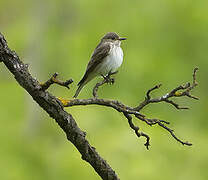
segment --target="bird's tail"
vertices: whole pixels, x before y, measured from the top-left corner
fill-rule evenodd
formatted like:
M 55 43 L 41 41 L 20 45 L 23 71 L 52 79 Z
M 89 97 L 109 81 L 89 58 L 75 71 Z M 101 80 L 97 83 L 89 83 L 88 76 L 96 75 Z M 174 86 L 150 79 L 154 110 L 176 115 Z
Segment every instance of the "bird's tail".
M 75 95 L 72 97 L 76 98 L 79 94 L 83 87 L 84 87 L 85 83 L 82 83 L 82 85 L 81 83 L 76 91 Z
M 76 91 L 75 95 L 72 97 L 76 98 L 77 97 L 84 86 L 85 85 L 95 77 L 95 74 L 90 73 L 92 74 L 88 75 L 86 72 L 85 74 L 81 80 L 78 84 L 78 89 Z

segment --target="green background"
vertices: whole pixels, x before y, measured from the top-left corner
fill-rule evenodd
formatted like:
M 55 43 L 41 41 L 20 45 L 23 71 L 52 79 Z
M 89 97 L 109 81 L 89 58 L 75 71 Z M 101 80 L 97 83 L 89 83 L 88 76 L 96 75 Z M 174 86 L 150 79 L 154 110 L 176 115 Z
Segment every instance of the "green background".
M 164 84 L 159 91 L 153 93 L 153 97 L 161 96 L 176 86 L 191 80 L 193 68 L 197 65 L 200 70 L 197 77 L 199 85 L 192 93 L 200 97 L 200 101 L 184 98 L 176 99 L 179 104 L 189 106 L 190 110 L 178 111 L 168 104 L 161 103 L 148 106 L 143 112 L 150 117 L 160 118 L 171 122 L 170 127 L 174 129 L 178 136 L 193 143 L 192 147 L 183 146 L 177 142 L 165 131 L 158 126 L 150 127 L 139 121 L 134 121 L 139 127 L 151 137 L 151 146 L 149 152 L 144 148 L 145 138 L 138 139 L 134 133 L 129 127 L 126 119 L 116 111 L 105 107 L 89 106 L 66 108 L 74 117 L 81 128 L 87 132 L 87 138 L 102 156 L 106 159 L 122 180 L 135 180 L 139 179 L 148 180 L 161 180 L 165 179 L 176 180 L 194 179 L 204 180 L 208 179 L 208 147 L 207 143 L 208 133 L 207 109 L 208 105 L 207 92 L 208 87 L 207 78 L 208 63 L 207 59 L 208 35 L 208 1 L 202 0 L 195 1 L 189 0 L 151 0 L 147 1 L 137 0 L 122 1 L 116 0 L 112 1 L 108 0 L 78 0 L 74 1 L 60 0 L 37 1 L 21 0 L 16 1 L 8 0 L 0 0 L 0 30 L 7 40 L 10 48 L 16 51 L 22 60 L 29 65 L 29 69 L 33 76 L 42 82 L 48 79 L 54 72 L 58 72 L 61 79 L 73 78 L 75 82 L 72 85 L 70 90 L 57 86 L 50 87 L 49 91 L 58 97 L 71 99 L 75 92 L 77 82 L 81 79 L 91 54 L 100 39 L 106 32 L 114 31 L 129 39 L 121 44 L 124 52 L 124 62 L 116 76 L 116 83 L 112 86 L 106 85 L 100 89 L 99 96 L 103 98 L 116 99 L 134 107 L 143 100 L 146 90 L 159 83 Z M 89 164 L 83 161 L 75 147 L 66 139 L 65 135 L 55 122 L 47 115 L 17 83 L 1 62 L 0 70 L 0 179 L 6 180 L 85 179 L 95 180 L 100 179 Z M 79 98 L 91 98 L 91 91 L 94 84 L 101 79 L 97 78 L 88 84 L 82 91 Z

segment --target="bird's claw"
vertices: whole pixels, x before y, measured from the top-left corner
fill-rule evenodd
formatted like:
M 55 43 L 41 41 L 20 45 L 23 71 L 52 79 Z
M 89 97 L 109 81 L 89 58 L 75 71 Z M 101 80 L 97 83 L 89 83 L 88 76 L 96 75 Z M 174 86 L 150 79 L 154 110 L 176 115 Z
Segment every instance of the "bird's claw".
M 115 81 L 115 78 L 110 78 L 110 76 L 108 80 L 107 78 L 107 83 L 110 83 L 108 84 L 113 85 Z
M 102 76 L 108 85 L 109 84 L 114 84 L 115 80 L 115 79 L 110 77 L 112 74 L 109 73 L 107 76 L 103 76 L 102 74 Z

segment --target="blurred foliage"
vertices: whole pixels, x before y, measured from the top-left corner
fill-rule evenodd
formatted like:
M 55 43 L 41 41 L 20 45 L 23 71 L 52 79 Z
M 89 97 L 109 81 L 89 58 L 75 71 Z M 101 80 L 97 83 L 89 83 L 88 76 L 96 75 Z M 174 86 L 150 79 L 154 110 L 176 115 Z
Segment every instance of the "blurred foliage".
M 207 165 L 208 159 L 207 146 L 208 132 L 207 109 L 208 105 L 207 92 L 208 87 L 207 78 L 208 63 L 207 58 L 208 36 L 208 1 L 172 0 L 126 1 L 116 0 L 112 1 L 80 0 L 48 0 L 44 1 L 20 0 L 16 1 L 8 0 L 0 0 L 0 30 L 5 36 L 11 49 L 15 50 L 24 62 L 29 64 L 30 71 L 39 81 L 45 81 L 55 72 L 59 72 L 61 79 L 73 78 L 75 82 L 69 91 L 62 87 L 54 86 L 49 89 L 56 97 L 71 98 L 76 90 L 76 84 L 81 78 L 85 70 L 88 61 L 93 50 L 101 37 L 108 31 L 114 31 L 129 39 L 122 44 L 124 52 L 124 62 L 116 77 L 116 83 L 112 86 L 104 86 L 99 92 L 100 97 L 117 99 L 129 105 L 135 105 L 144 98 L 145 91 L 160 82 L 164 86 L 153 95 L 157 96 L 163 94 L 172 88 L 191 79 L 193 67 L 198 66 L 200 70 L 198 76 L 199 86 L 193 93 L 201 98 L 199 102 L 189 99 L 178 99 L 179 104 L 191 106 L 191 111 L 178 111 L 167 104 L 155 104 L 145 109 L 145 113 L 152 117 L 157 117 L 171 122 L 171 126 L 179 136 L 190 141 L 195 145 L 191 147 L 185 147 L 178 143 L 166 132 L 158 127 L 151 128 L 140 122 L 136 122 L 142 130 L 151 136 L 151 146 L 148 152 L 143 145 L 144 139 L 138 139 L 128 126 L 125 118 L 120 114 L 108 108 L 94 106 L 69 108 L 67 109 L 75 118 L 80 127 L 87 132 L 87 137 L 92 145 L 96 147 L 98 152 L 108 161 L 118 174 L 121 179 L 161 180 L 166 179 L 173 180 L 196 179 L 203 180 L 208 179 Z M 65 135 L 53 120 L 47 116 L 30 97 L 16 82 L 3 64 L 0 64 L 0 113 L 1 117 L 0 140 L 1 145 L 0 152 L 0 180 L 49 179 L 53 180 L 60 179 L 85 179 L 96 180 L 100 178 L 89 165 L 83 161 L 74 146 L 67 141 Z M 91 96 L 91 90 L 98 78 L 87 85 L 80 94 L 80 98 L 87 98 Z

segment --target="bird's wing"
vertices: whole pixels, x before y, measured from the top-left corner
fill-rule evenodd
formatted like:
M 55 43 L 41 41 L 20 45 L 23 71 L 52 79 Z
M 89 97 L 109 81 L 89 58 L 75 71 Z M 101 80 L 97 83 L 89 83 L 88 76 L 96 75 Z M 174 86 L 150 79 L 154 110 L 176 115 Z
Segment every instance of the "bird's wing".
M 108 43 L 104 43 L 106 44 L 99 44 L 94 51 L 92 55 L 91 59 L 88 64 L 87 67 L 86 71 L 83 77 L 79 83 L 77 84 L 80 85 L 87 79 L 87 78 L 90 72 L 92 72 L 98 65 L 99 64 L 102 62 L 103 58 L 104 58 L 109 54 L 110 50 L 110 44 Z
M 93 70 L 98 64 L 102 62 L 103 58 L 104 58 L 109 54 L 110 48 L 110 44 L 108 43 L 104 43 L 106 44 L 99 44 L 94 51 L 91 57 L 91 59 L 88 64 L 87 68 L 87 72 L 90 68 L 90 70 Z

